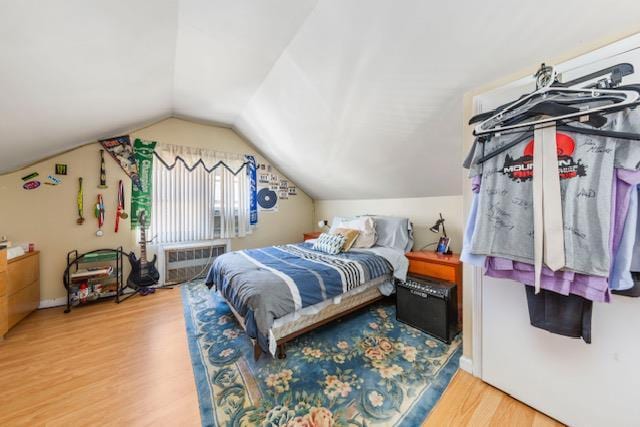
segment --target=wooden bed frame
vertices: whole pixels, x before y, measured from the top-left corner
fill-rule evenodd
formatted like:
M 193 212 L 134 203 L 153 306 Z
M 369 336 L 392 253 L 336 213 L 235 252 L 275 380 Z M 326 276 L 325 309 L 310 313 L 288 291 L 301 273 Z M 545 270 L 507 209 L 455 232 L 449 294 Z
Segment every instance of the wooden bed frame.
M 378 294 L 378 295 L 362 303 L 314 323 L 297 331 L 291 333 L 281 338 L 276 341 L 277 349 L 276 356 L 280 359 L 286 358 L 286 344 L 301 335 L 316 329 L 326 324 L 355 312 L 383 299 L 386 296 L 382 294 Z M 258 360 L 263 352 L 256 339 L 252 339 L 254 351 L 254 360 Z M 227 301 L 228 306 L 244 330 L 246 331 L 243 317 L 236 312 L 232 305 Z

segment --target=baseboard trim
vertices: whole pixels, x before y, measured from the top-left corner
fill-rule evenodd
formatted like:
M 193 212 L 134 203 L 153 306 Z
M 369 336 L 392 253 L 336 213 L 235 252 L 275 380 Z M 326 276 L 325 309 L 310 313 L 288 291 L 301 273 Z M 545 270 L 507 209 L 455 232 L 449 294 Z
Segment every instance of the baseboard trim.
M 473 374 L 473 360 L 470 358 L 466 356 L 462 356 L 459 361 L 460 370 L 461 369 L 471 374 Z
M 63 297 L 52 299 L 41 300 L 38 307 L 40 309 L 62 306 L 66 305 L 67 301 L 67 296 Z

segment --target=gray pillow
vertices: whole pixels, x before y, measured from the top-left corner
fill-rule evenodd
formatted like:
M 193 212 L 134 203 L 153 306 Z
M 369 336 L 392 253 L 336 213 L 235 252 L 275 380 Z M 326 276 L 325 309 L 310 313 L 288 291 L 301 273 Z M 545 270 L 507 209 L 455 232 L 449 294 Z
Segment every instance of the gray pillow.
M 388 247 L 407 252 L 411 250 L 413 246 L 412 226 L 408 218 L 400 217 L 387 216 L 369 215 L 374 218 L 377 237 L 376 244 L 378 246 Z

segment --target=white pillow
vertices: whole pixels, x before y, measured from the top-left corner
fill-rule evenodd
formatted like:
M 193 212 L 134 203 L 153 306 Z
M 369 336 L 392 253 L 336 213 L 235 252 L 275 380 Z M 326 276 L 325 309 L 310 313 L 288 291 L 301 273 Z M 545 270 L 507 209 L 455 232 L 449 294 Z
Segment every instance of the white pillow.
M 360 233 L 358 237 L 355 241 L 352 247 L 355 248 L 369 248 L 375 245 L 376 239 L 375 223 L 373 218 L 369 217 L 346 218 L 336 217 L 333 220 L 330 232 L 333 233 L 338 228 L 346 228 L 358 230 Z

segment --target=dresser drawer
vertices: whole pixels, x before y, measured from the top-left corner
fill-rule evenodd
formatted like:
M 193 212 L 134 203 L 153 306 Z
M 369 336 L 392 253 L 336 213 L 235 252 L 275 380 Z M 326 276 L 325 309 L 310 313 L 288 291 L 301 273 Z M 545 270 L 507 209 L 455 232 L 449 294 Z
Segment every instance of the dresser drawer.
M 455 282 L 455 267 L 446 265 L 425 262 L 412 260 L 410 258 L 409 263 L 409 272 L 412 274 L 436 278 L 450 282 Z
M 13 259 L 8 265 L 9 277 L 9 282 L 7 288 L 7 294 L 11 295 L 28 286 L 39 279 L 39 257 L 37 253 L 27 255 Z
M 7 300 L 8 304 L 8 328 L 12 327 L 37 308 L 39 304 L 40 287 L 38 279 L 29 286 L 23 288 L 13 294 L 8 296 Z
M 6 296 L 0 296 L 0 338 L 4 336 L 8 330 L 8 309 L 7 300 Z M 0 275 L 3 274 L 5 273 L 0 273 Z
M 4 249 L 0 249 L 0 273 L 5 272 L 7 269 L 7 251 Z
M 4 296 L 7 292 L 8 282 L 8 274 L 5 270 L 5 272 L 0 272 L 0 297 Z

